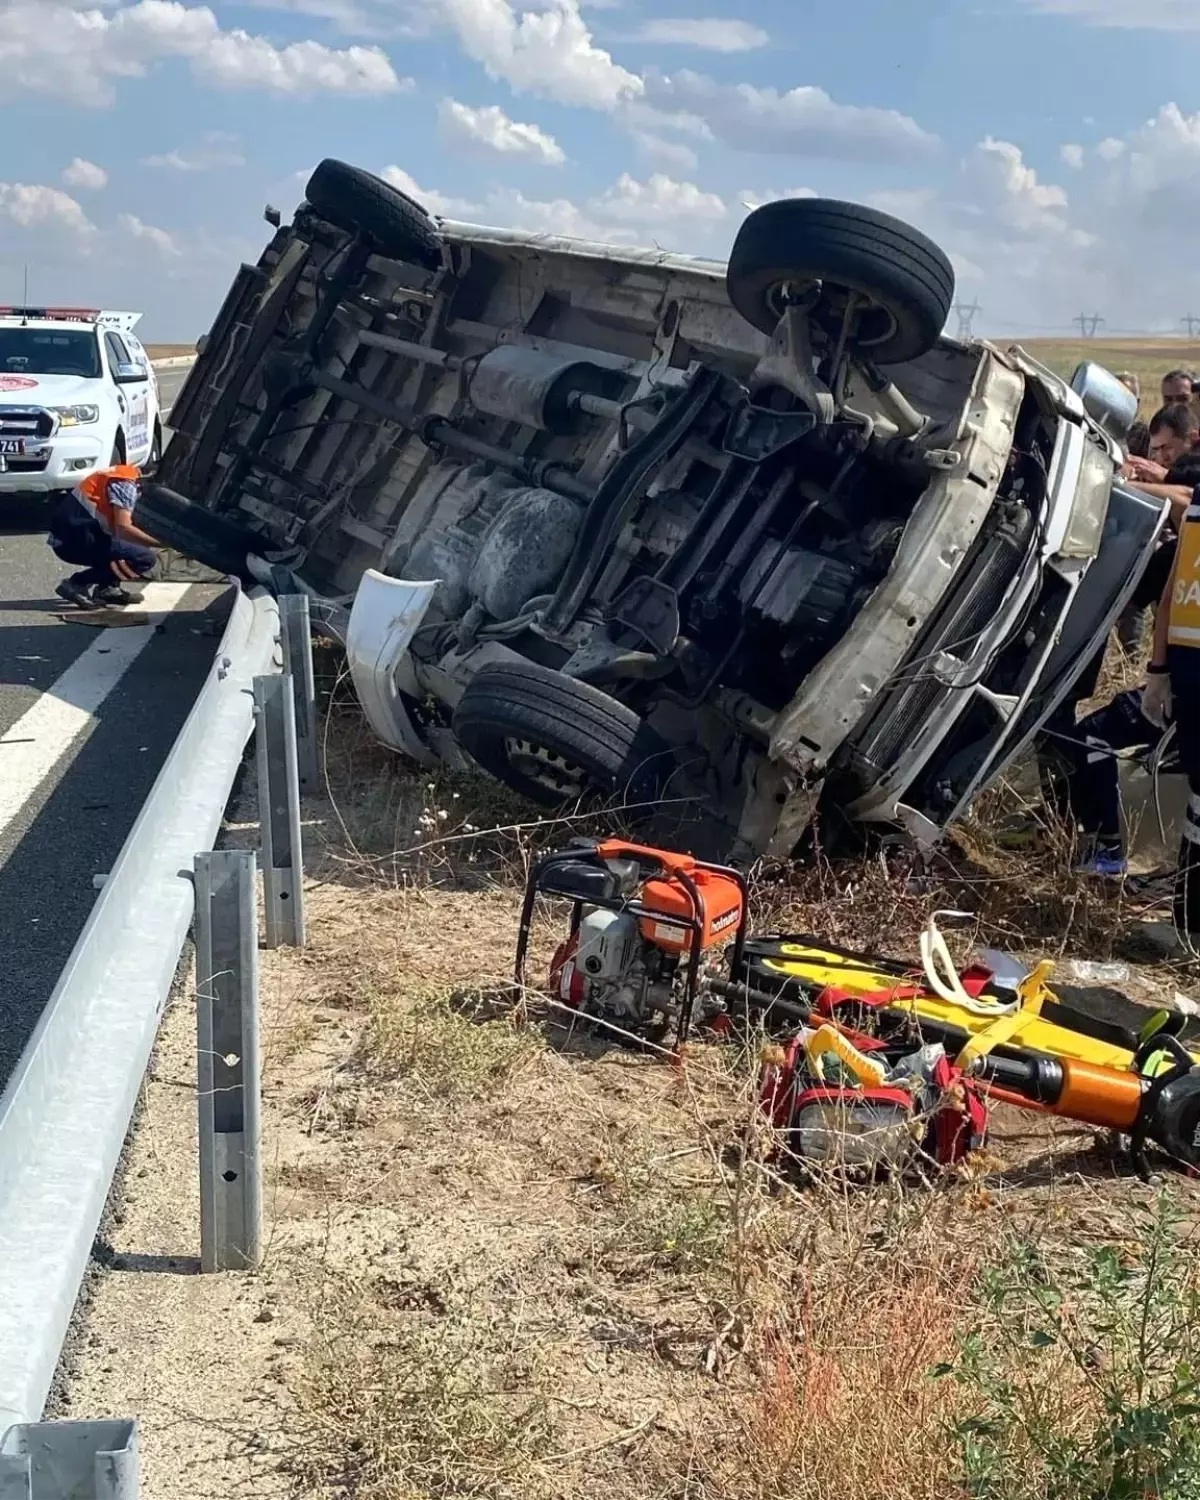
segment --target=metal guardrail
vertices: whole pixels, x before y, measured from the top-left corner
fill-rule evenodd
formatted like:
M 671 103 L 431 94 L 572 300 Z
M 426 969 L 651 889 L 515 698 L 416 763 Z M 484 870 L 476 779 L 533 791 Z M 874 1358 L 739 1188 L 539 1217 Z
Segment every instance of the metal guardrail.
M 213 666 L 114 866 L 41 1018 L 0 1100 L 0 1482 L 4 1477 L 4 1435 L 8 1429 L 38 1420 L 47 1397 L 192 916 L 194 855 L 212 848 L 254 721 L 253 678 L 281 668 L 279 612 L 274 599 L 264 591 L 239 592 Z

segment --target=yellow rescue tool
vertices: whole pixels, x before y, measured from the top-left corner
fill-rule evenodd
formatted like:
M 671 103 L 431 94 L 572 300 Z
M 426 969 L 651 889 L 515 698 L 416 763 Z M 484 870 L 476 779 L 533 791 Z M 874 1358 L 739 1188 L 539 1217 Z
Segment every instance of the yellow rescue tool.
M 1063 1003 L 1048 984 L 1054 966 L 1045 960 L 1012 989 L 988 988 L 986 971 L 976 968 L 959 975 L 933 922 L 922 936 L 922 966 L 909 969 L 885 959 L 854 954 L 806 937 L 771 937 L 752 939 L 747 945 L 750 983 L 758 989 L 786 997 L 789 991 L 808 1004 L 830 990 L 905 1013 L 961 1039 L 960 1066 L 1001 1046 L 1122 1071 L 1133 1068 L 1137 1047 L 1171 1020 L 1170 1013 L 1149 1011 L 1125 1000 L 1122 1021 L 1103 1020 Z

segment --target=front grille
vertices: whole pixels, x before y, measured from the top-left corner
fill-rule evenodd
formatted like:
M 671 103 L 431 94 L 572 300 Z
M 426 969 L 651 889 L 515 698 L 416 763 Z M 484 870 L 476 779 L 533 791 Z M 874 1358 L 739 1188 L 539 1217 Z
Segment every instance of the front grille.
M 50 437 L 54 429 L 56 419 L 53 413 L 43 408 L 29 407 L 0 406 L 0 437 L 37 438 L 44 439 Z
M 1023 539 L 1003 530 L 977 543 L 976 555 L 960 583 L 897 674 L 904 680 L 885 694 L 879 706 L 858 736 L 851 752 L 856 765 L 876 775 L 884 773 L 916 735 L 942 697 L 957 691 L 940 681 L 927 666 L 930 658 L 943 651 L 966 662 L 973 656 L 980 635 L 997 613 L 1024 554 Z
M 49 462 L 49 454 L 41 457 L 31 458 L 25 458 L 8 456 L 3 458 L 4 467 L 3 472 L 10 474 L 27 474 L 44 472 Z

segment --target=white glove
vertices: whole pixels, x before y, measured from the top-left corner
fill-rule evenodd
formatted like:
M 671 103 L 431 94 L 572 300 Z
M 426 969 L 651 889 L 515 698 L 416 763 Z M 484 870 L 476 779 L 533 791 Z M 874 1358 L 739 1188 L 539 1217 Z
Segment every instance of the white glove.
M 1171 681 L 1168 672 L 1150 673 L 1142 691 L 1140 708 L 1143 717 L 1156 727 L 1165 730 L 1171 718 L 1172 705 Z

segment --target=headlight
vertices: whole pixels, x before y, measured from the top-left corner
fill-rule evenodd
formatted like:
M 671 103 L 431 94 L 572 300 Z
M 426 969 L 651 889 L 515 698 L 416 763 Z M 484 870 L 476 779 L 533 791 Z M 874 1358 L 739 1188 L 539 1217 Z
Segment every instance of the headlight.
M 63 427 L 93 423 L 99 420 L 99 408 L 95 405 L 76 405 L 64 407 L 49 408 L 57 414 Z
M 1098 443 L 1089 441 L 1085 447 L 1075 496 L 1065 534 L 1059 550 L 1059 556 L 1088 560 L 1098 553 L 1105 523 L 1114 476 L 1114 467 L 1111 459 Z

